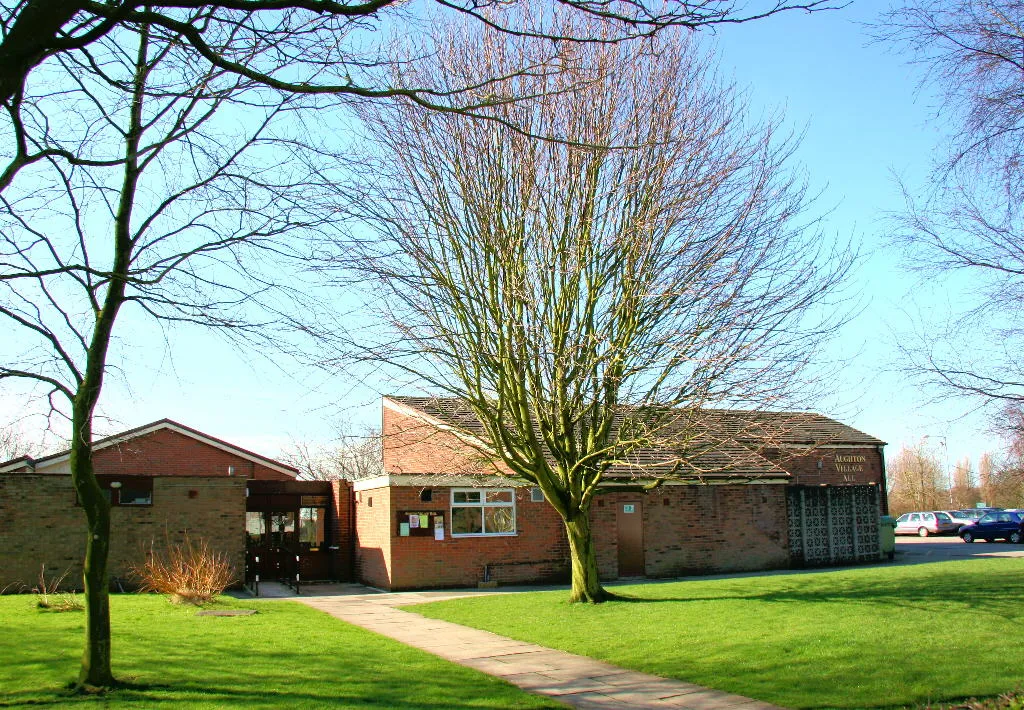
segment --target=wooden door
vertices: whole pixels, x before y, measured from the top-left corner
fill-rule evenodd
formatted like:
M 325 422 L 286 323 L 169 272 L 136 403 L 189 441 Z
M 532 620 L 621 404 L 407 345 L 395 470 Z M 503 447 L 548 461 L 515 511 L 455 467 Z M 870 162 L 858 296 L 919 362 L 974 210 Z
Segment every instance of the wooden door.
M 617 514 L 618 563 L 618 577 L 645 576 L 645 564 L 643 540 L 643 519 L 642 506 L 639 501 L 628 501 L 618 503 Z

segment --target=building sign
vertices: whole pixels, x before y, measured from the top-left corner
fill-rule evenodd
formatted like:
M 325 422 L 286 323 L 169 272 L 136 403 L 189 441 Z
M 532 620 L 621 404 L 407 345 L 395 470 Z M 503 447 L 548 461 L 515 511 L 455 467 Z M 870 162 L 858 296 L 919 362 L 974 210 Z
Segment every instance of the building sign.
M 866 462 L 866 457 L 862 455 L 836 455 L 835 460 L 838 472 L 843 473 L 850 473 L 863 472 Z
M 623 513 L 630 514 L 635 513 L 635 504 L 623 504 Z

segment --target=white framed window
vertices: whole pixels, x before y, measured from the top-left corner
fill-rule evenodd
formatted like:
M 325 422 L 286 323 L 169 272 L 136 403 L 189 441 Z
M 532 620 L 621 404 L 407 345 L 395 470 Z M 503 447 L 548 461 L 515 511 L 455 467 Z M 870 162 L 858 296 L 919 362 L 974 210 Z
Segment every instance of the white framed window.
M 532 487 L 531 490 L 531 502 L 538 503 L 545 502 L 545 497 L 543 491 L 538 487 Z
M 515 489 L 458 488 L 451 490 L 451 531 L 453 537 L 464 536 L 491 536 L 516 535 Z

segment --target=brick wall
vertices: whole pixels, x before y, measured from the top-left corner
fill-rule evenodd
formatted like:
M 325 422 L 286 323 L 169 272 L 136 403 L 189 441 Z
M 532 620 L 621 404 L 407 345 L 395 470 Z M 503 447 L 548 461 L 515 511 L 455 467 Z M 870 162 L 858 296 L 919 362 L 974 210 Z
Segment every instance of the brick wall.
M 558 514 L 545 502 L 537 503 L 530 502 L 530 488 L 515 488 L 516 524 L 518 533 L 513 536 L 451 537 L 451 489 L 447 487 L 432 487 L 432 502 L 421 502 L 419 487 L 393 487 L 391 491 L 390 521 L 391 571 L 391 588 L 473 586 L 484 580 L 484 569 L 486 564 L 491 579 L 503 583 L 561 579 L 567 579 L 568 548 Z M 430 537 L 398 536 L 398 515 L 403 511 L 435 511 L 445 516 L 445 539 L 440 541 Z
M 805 485 L 881 484 L 883 480 L 883 470 L 882 455 L 876 447 L 849 448 L 821 448 L 809 454 L 804 454 L 774 450 L 761 452 L 794 475 L 792 484 Z
M 386 589 L 391 587 L 391 531 L 389 522 L 391 518 L 391 489 L 386 487 L 357 491 L 354 496 L 355 524 L 355 576 L 359 582 L 372 586 Z
M 516 536 L 451 537 L 450 487 L 432 487 L 432 501 L 420 500 L 421 487 L 399 486 L 363 491 L 357 495 L 357 579 L 373 586 L 394 589 L 471 586 L 483 581 L 485 565 L 490 579 L 501 584 L 567 580 L 569 549 L 560 517 L 546 502 L 532 503 L 529 488 L 516 488 Z M 725 486 L 670 486 L 648 493 L 615 493 L 598 496 L 592 508 L 591 519 L 601 579 L 609 580 L 618 578 L 617 503 L 638 500 L 642 505 L 646 574 L 650 577 L 668 577 L 688 574 L 787 567 L 789 559 L 784 485 L 729 485 Z M 399 535 L 398 517 L 402 511 L 435 512 L 445 516 L 445 539 Z
M 229 467 L 234 467 L 234 476 L 264 480 L 293 480 L 295 477 L 170 429 L 160 429 L 95 451 L 93 457 L 96 474 L 160 476 L 228 476 Z M 62 462 L 57 472 L 68 472 L 67 463 Z
M 335 577 L 338 581 L 353 581 L 354 551 L 354 497 L 351 481 L 336 480 L 331 482 L 332 496 L 332 528 L 330 538 L 338 548 L 332 555 L 332 565 Z
M 449 487 L 435 486 L 431 503 L 420 502 L 418 487 L 394 485 L 356 494 L 357 578 L 375 586 L 397 589 L 473 585 L 483 580 L 485 564 L 492 578 L 502 584 L 566 577 L 567 567 L 551 560 L 568 560 L 568 550 L 561 519 L 547 503 L 529 503 L 529 488 L 517 489 L 517 536 L 508 537 L 451 538 Z M 606 580 L 618 578 L 617 502 L 639 500 L 643 508 L 645 573 L 650 577 L 669 577 L 689 574 L 788 567 L 789 561 L 785 486 L 777 485 L 666 486 L 648 493 L 617 493 L 598 496 L 590 514 L 600 574 Z M 438 483 L 446 482 L 442 475 L 491 473 L 495 470 L 456 436 L 384 404 L 382 425 L 384 469 L 388 475 L 438 475 Z M 803 485 L 874 483 L 884 489 L 882 455 L 876 447 L 822 448 L 809 455 L 776 450 L 762 452 L 794 475 L 793 483 Z M 436 511 L 446 516 L 446 539 L 440 542 L 430 537 L 399 537 L 397 516 L 402 511 Z
M 145 507 L 116 507 L 112 508 L 110 570 L 111 577 L 128 578 L 131 565 L 141 563 L 151 544 L 158 549 L 181 540 L 186 532 L 194 539 L 203 538 L 215 549 L 224 553 L 233 564 L 240 579 L 244 568 L 244 545 L 245 480 L 240 478 L 178 477 L 154 479 L 153 505 Z M 12 584 L 11 591 L 22 585 L 33 587 L 37 582 L 41 565 L 45 564 L 48 576 L 70 570 L 66 579 L 71 586 L 80 587 L 86 528 L 84 511 L 77 504 L 69 475 L 8 474 L 0 476 L 0 589 Z
M 666 486 L 641 495 L 619 493 L 605 496 L 605 506 L 595 511 L 610 517 L 610 522 L 601 527 L 607 531 L 602 537 L 599 549 L 605 548 L 601 560 L 602 574 L 617 573 L 617 541 L 609 534 L 614 528 L 616 502 L 639 499 L 643 507 L 645 572 L 647 577 L 671 577 L 725 571 L 740 571 L 788 567 L 789 562 L 787 512 L 784 485 L 695 485 L 691 486 Z
M 391 475 L 404 474 L 437 474 L 468 475 L 501 473 L 508 476 L 509 470 L 499 463 L 495 465 L 492 461 L 474 450 L 461 439 L 448 431 L 442 430 L 419 418 L 410 416 L 395 410 L 389 402 L 385 402 L 382 415 L 382 444 L 384 472 Z

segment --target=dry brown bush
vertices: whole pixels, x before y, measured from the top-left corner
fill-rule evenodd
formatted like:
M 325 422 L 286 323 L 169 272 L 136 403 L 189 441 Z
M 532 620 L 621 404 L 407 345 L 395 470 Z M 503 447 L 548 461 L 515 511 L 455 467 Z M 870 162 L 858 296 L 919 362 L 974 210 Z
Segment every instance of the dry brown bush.
M 132 573 L 139 579 L 141 591 L 151 591 L 169 595 L 171 602 L 178 603 L 202 604 L 216 598 L 235 578 L 234 568 L 223 553 L 213 550 L 205 540 L 200 539 L 194 542 L 186 535 L 182 543 L 169 543 L 164 550 L 158 550 L 151 546 L 145 563 L 132 568 Z
M 41 567 L 38 585 L 32 590 L 36 595 L 38 608 L 59 612 L 68 611 L 80 611 L 84 609 L 83 605 L 74 592 L 61 590 L 69 571 L 63 573 L 55 578 L 47 580 L 44 563 Z

